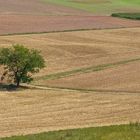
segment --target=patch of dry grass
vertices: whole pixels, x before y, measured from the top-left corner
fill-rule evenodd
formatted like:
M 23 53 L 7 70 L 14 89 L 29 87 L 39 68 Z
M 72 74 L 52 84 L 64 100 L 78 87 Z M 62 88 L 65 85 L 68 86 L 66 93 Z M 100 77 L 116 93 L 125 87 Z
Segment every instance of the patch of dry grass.
M 121 93 L 103 92 L 104 93 L 96 92 L 89 92 L 87 93 L 78 91 L 58 89 L 48 90 L 31 90 L 12 92 L 6 92 L 0 93 L 0 137 L 25 134 L 36 133 L 44 131 L 56 130 L 63 129 L 84 127 L 97 126 L 116 124 L 128 123 L 133 120 L 134 122 L 139 120 L 140 112 L 140 97 L 138 93 L 124 93 L 126 92 Z

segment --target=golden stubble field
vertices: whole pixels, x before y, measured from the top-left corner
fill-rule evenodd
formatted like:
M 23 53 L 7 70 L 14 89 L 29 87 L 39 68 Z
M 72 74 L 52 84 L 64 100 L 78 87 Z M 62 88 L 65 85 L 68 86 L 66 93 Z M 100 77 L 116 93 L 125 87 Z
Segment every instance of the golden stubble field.
M 18 43 L 25 45 L 30 48 L 34 48 L 40 50 L 42 54 L 45 58 L 47 67 L 38 74 L 33 76 L 37 78 L 34 82 L 35 85 L 45 86 L 41 89 L 30 89 L 19 91 L 8 92 L 0 91 L 0 137 L 33 133 L 63 129 L 96 126 L 127 123 L 139 121 L 140 115 L 140 76 L 139 72 L 140 64 L 140 28 L 128 28 L 126 29 L 100 30 L 84 31 L 57 33 L 24 35 L 0 36 L 0 47 L 8 47 L 12 44 Z M 66 72 L 72 70 L 87 68 L 89 67 L 108 66 L 109 63 L 109 67 L 101 68 L 97 71 L 90 71 L 83 73 L 76 73 L 72 76 L 69 75 L 62 78 L 56 78 L 53 80 L 47 80 L 43 77 L 50 74 L 54 74 L 60 72 Z M 51 88 L 47 89 L 47 86 L 53 87 L 59 87 L 57 88 Z M 85 91 L 88 89 L 92 89 L 92 91 Z M 75 90 L 81 88 L 85 90 Z M 58 88 L 63 86 L 65 89 Z M 67 89 L 69 88 L 76 89 L 74 90 Z
M 139 70 L 140 64 L 139 60 L 130 62 L 131 60 L 140 58 L 140 28 L 129 28 L 125 29 L 101 30 L 84 31 L 56 33 L 24 35 L 4 36 L 0 36 L 0 47 L 9 46 L 16 43 L 23 44 L 30 48 L 34 48 L 40 50 L 42 54 L 45 58 L 47 67 L 34 77 L 43 77 L 33 83 L 39 85 L 44 85 L 74 88 L 81 88 L 100 89 L 123 90 L 140 91 L 140 85 L 139 87 L 140 79 Z M 117 63 L 122 61 L 122 64 L 109 67 L 109 68 L 98 71 L 93 72 L 89 72 L 80 74 L 78 73 L 73 76 L 70 76 L 53 80 L 47 80 L 43 79 L 46 75 L 53 74 L 60 72 L 65 72 L 73 70 L 91 67 L 97 67 L 101 65 L 105 65 L 113 63 Z M 129 63 L 125 63 L 125 61 L 130 61 Z
M 78 128 L 96 126 L 108 125 L 117 124 L 122 124 L 131 122 L 135 122 L 139 120 L 140 112 L 140 97 L 139 93 L 128 93 L 122 92 L 124 93 L 92 92 L 83 92 L 67 90 L 25 90 L 27 91 L 11 92 L 6 92 L 4 93 L 0 92 L 0 137 L 4 137 L 6 136 L 27 134 L 34 133 L 50 131 L 63 129 Z
M 81 68 L 89 66 L 97 65 L 126 60 L 138 58 L 140 54 L 140 28 L 128 28 L 126 29 L 95 30 L 87 31 L 65 32 L 58 33 L 38 34 L 26 35 L 0 36 L 0 47 L 7 47 L 12 45 L 13 44 L 22 44 L 30 48 L 34 48 L 40 50 L 42 54 L 45 58 L 47 67 L 38 75 L 43 75 L 70 70 L 76 69 L 77 68 Z

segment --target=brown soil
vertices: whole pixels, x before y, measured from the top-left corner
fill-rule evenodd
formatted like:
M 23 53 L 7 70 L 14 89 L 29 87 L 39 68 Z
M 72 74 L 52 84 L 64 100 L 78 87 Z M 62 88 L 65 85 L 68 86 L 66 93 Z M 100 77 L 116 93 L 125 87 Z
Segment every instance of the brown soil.
M 95 29 L 114 28 L 131 27 L 135 27 L 140 26 L 140 21 L 135 21 L 123 19 L 116 18 L 105 16 L 45 16 L 27 15 L 0 15 L 0 35 L 4 34 L 23 33 L 40 32 L 44 32 L 61 31 L 68 30 L 87 29 Z

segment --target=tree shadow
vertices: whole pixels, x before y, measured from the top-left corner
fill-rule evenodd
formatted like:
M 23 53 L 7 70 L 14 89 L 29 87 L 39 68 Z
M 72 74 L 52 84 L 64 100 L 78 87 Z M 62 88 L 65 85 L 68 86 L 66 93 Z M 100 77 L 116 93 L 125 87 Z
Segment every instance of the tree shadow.
M 0 83 L 0 91 L 6 91 L 10 92 L 15 91 L 19 91 L 29 89 L 33 89 L 27 86 L 24 86 L 22 85 L 17 88 L 17 86 L 13 84 L 10 84 Z
M 27 89 L 31 89 L 29 87 L 25 86 L 21 86 L 17 87 L 16 85 L 12 84 L 10 84 L 0 83 L 0 91 L 10 91 L 8 92 L 12 91 L 10 92 L 15 91 L 19 91 Z
M 18 90 L 16 86 L 14 84 L 10 84 L 0 83 L 0 91 L 14 91 Z

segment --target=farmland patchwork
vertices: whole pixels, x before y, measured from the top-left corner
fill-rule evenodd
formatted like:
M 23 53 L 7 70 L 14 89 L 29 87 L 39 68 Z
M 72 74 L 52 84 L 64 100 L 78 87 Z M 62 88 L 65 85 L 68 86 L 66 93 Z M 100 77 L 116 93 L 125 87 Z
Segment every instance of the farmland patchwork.
M 14 137 L 8 139 L 36 139 L 41 138 L 41 140 L 47 137 L 51 140 L 55 137 L 66 140 L 71 138 L 82 139 L 85 137 L 90 140 L 93 138 L 92 133 L 94 129 L 96 133 L 102 138 L 109 138 L 107 140 L 115 138 L 131 138 L 135 135 L 134 140 L 138 140 L 139 134 L 139 123 L 119 126 L 111 126 L 109 125 L 127 124 L 131 122 L 139 122 L 140 114 L 140 76 L 139 72 L 140 68 L 140 20 L 134 20 L 139 18 L 140 8 L 140 4 L 139 0 L 0 0 L 0 48 L 9 47 L 13 44 L 22 44 L 30 49 L 36 49 L 40 51 L 45 60 L 46 67 L 38 73 L 33 75 L 34 81 L 29 84 L 22 84 L 22 88 L 15 91 L 8 91 L 3 87 L 8 86 L 4 83 L 0 82 L 0 139 L 7 136 L 33 134 L 43 132 L 66 129 L 72 129 L 76 128 L 77 130 L 68 130 L 61 132 L 55 132 L 24 137 Z M 110 127 L 92 128 L 85 128 L 85 127 L 108 126 Z M 89 137 L 80 134 L 84 132 L 89 133 Z M 99 134 L 98 132 L 105 134 L 106 131 L 107 137 Z M 2 74 L 3 68 L 0 66 L 0 75 Z M 132 19 L 125 19 L 124 16 L 128 16 Z M 120 128 L 125 129 L 121 134 Z M 116 14 L 112 17 L 112 13 Z M 52 137 L 48 137 L 51 133 Z M 83 128 L 82 130 L 77 128 Z

